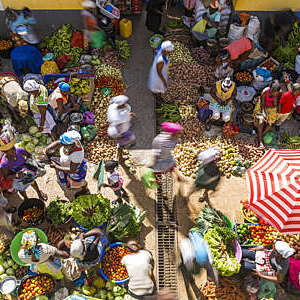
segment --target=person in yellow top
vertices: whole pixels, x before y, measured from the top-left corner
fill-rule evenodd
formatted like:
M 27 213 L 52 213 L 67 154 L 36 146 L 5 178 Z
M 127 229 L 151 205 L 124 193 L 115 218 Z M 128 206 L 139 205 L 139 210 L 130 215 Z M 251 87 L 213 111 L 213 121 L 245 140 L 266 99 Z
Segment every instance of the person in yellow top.
M 235 83 L 229 78 L 231 77 L 227 77 L 223 80 L 217 81 L 214 87 L 210 90 L 211 98 L 209 108 L 213 111 L 212 118 L 214 120 L 219 120 L 222 114 L 222 120 L 226 123 L 230 121 L 232 112 L 234 107 L 233 108 L 232 102 L 235 98 L 237 93 Z
M 48 93 L 46 87 L 40 84 L 36 81 L 32 79 L 25 81 L 23 89 L 30 94 L 29 101 L 19 101 L 19 110 L 21 114 L 26 114 L 29 110 L 33 115 L 40 132 L 50 134 L 55 139 L 55 127 L 57 123 L 54 112 L 52 108 L 48 103 Z

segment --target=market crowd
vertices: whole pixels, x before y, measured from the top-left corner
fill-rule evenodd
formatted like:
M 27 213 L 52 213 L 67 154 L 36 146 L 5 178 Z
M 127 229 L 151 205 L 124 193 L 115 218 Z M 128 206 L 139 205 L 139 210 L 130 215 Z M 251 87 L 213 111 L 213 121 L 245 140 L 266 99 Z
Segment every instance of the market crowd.
M 67 77 L 53 77 L 53 86 L 49 86 L 41 73 L 43 66 L 51 65 L 55 70 L 59 70 L 52 53 L 43 53 L 39 50 L 38 41 L 33 28 L 35 21 L 30 10 L 15 11 L 6 9 L 6 23 L 15 46 L 11 53 L 14 73 L 0 73 L 0 83 L 3 111 L 0 145 L 0 186 L 1 226 L 13 231 L 20 224 L 20 220 L 11 220 L 11 214 L 17 213 L 17 208 L 11 205 L 9 200 L 18 193 L 25 203 L 29 203 L 28 188 L 32 187 L 41 201 L 47 202 L 48 198 L 37 182 L 37 178 L 44 176 L 46 163 L 55 170 L 58 182 L 63 191 L 74 190 L 76 198 L 90 193 L 87 181 L 88 162 L 85 155 L 86 143 L 96 137 L 98 130 L 92 108 L 84 106 L 82 95 L 77 93 L 72 84 L 78 81 Z M 235 127 L 257 137 L 257 145 L 262 148 L 269 145 L 289 119 L 299 120 L 300 107 L 300 33 L 298 43 L 293 46 L 293 64 L 287 62 L 288 66 L 268 57 L 276 49 L 275 36 L 285 42 L 289 42 L 288 35 L 300 21 L 292 11 L 279 12 L 266 20 L 265 26 L 261 25 L 258 17 L 243 13 L 235 15 L 227 35 L 226 29 L 231 11 L 227 0 L 184 1 L 184 25 L 189 29 L 193 44 L 204 49 L 215 66 L 214 85 L 199 89 L 199 99 L 195 99 L 198 119 L 208 132 L 213 125 L 230 128 L 233 136 Z M 40 228 L 26 229 L 16 235 L 13 243 L 12 258 L 30 267 L 30 274 L 48 274 L 57 280 L 68 279 L 75 286 L 84 286 L 87 272 L 99 264 L 103 252 L 111 242 L 105 230 L 97 228 L 79 233 L 74 240 L 63 239 L 55 245 L 50 245 Z M 97 173 L 101 181 L 99 188 L 110 188 L 117 198 L 111 203 L 113 207 L 130 202 L 129 195 L 123 185 L 124 181 L 119 166 L 124 163 L 123 152 L 137 143 L 133 127 L 135 115 L 131 108 L 129 97 L 123 94 L 110 96 L 105 118 L 108 138 L 118 146 L 117 160 L 99 161 Z M 280 284 L 288 280 L 289 287 L 300 289 L 298 276 L 300 271 L 300 266 L 295 255 L 298 250 L 281 241 L 277 241 L 268 247 L 255 248 L 242 251 L 242 270 L 255 272 L 258 277 Z M 153 63 L 149 72 L 148 88 L 153 94 L 157 107 L 164 104 L 169 87 L 169 75 L 172 70 L 171 57 L 176 49 L 174 41 L 165 38 L 161 23 L 165 1 L 150 0 L 147 6 L 146 28 L 158 36 L 160 41 L 155 50 Z M 131 251 L 120 260 L 129 276 L 128 293 L 133 299 L 146 299 L 155 295 L 160 299 L 176 299 L 167 291 L 160 291 L 157 295 L 154 274 L 154 263 L 152 255 L 135 240 L 128 240 L 124 251 Z M 161 124 L 160 133 L 153 139 L 153 161 L 143 181 L 146 186 L 159 186 L 160 175 L 172 172 L 180 182 L 186 180 L 178 170 L 173 151 L 183 136 L 184 126 L 176 122 L 165 122 Z M 82 3 L 82 17 L 84 28 L 82 36 L 82 44 L 86 54 L 101 54 L 100 48 L 109 43 L 114 50 L 117 46 L 115 27 L 113 20 L 105 15 L 96 13 L 96 2 L 87 0 Z M 208 192 L 215 189 L 219 182 L 221 174 L 216 163 L 220 149 L 210 148 L 200 153 L 198 159 L 200 163 L 194 186 L 205 191 L 200 202 L 209 202 Z M 190 245 L 186 246 L 191 252 L 182 252 L 182 259 L 189 271 L 194 267 L 195 256 Z M 67 54 L 59 59 L 59 64 L 64 64 L 70 59 Z M 30 118 L 32 122 L 28 127 L 24 118 Z M 259 254 L 264 262 L 258 265 L 257 260 Z M 237 124 L 237 114 L 242 119 L 242 123 Z M 199 268 L 207 268 L 206 261 Z M 36 146 L 43 140 L 43 147 Z M 12 117 L 7 121 L 7 112 Z M 20 299 L 32 299 L 26 296 Z

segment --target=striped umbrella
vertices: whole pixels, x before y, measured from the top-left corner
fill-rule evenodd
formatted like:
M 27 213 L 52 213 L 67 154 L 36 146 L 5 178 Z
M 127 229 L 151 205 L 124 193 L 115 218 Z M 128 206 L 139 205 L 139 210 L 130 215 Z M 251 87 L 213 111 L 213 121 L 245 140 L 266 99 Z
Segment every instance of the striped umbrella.
M 246 175 L 249 193 L 249 203 L 250 207 L 256 214 L 275 227 L 282 233 L 296 234 L 300 233 L 300 150 L 268 150 L 265 154 L 254 166 L 247 170 Z

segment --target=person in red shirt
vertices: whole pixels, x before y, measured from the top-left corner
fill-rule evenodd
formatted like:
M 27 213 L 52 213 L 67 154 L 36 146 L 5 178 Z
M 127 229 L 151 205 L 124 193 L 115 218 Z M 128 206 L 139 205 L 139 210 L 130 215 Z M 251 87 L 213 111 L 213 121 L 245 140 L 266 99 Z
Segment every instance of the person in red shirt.
M 282 94 L 282 96 L 280 100 L 279 111 L 279 115 L 276 124 L 277 129 L 289 116 L 292 111 L 296 98 L 300 95 L 300 84 L 298 83 L 293 84 L 293 85 L 291 90 L 287 92 Z

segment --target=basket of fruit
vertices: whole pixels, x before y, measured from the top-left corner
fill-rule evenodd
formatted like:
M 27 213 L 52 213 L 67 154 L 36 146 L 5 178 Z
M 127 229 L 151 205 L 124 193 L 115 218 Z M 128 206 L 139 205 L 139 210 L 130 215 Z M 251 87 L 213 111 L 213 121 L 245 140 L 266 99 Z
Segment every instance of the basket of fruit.
M 270 71 L 273 72 L 279 67 L 280 63 L 273 58 L 271 57 L 269 57 L 269 58 L 262 62 L 259 66 L 259 67 L 264 68 L 265 68 Z
M 33 275 L 25 276 L 21 282 L 19 287 L 18 290 L 18 299 L 26 300 L 33 299 L 42 295 L 45 295 L 50 296 L 54 290 L 55 286 L 55 282 L 54 280 L 50 275 L 46 274 L 40 274 L 36 275 Z
M 109 280 L 117 284 L 126 283 L 129 279 L 129 277 L 125 267 L 121 262 L 122 258 L 126 255 L 131 253 L 130 249 L 127 248 L 124 243 L 118 242 L 109 245 L 102 253 L 100 260 L 100 268 L 99 270 L 101 275 L 105 280 Z
M 10 40 L 6 40 L 2 39 L 4 40 L 0 40 L 0 55 L 2 58 L 6 58 L 6 59 L 10 58 L 10 53 L 13 45 L 11 41 Z
M 250 71 L 239 71 L 237 72 L 235 72 L 233 76 L 234 78 L 234 80 L 238 87 L 239 86 L 249 86 L 253 80 L 254 78 Z
M 44 220 L 45 216 L 45 204 L 42 200 L 35 198 L 29 198 L 31 199 L 24 200 L 22 204 L 19 206 L 18 211 L 18 215 L 20 219 L 28 224 L 36 226 L 41 224 Z

